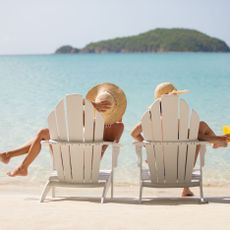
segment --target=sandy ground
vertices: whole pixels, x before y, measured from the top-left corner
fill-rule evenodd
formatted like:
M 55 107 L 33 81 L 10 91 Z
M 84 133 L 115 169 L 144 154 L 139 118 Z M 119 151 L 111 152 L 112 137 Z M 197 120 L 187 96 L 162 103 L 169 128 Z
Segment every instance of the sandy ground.
M 49 196 L 45 203 L 39 203 L 39 198 L 43 185 L 25 185 L 21 184 L 13 185 L 0 184 L 0 203 L 1 207 L 0 216 L 0 230 L 21 229 L 101 229 L 99 230 L 108 229 L 149 229 L 153 230 L 168 229 L 172 230 L 177 229 L 230 229 L 230 187 L 205 187 L 204 191 L 209 203 L 200 205 L 197 197 L 190 199 L 179 199 L 180 190 L 176 189 L 145 189 L 144 194 L 145 198 L 143 204 L 138 204 L 138 186 L 115 186 L 115 198 L 113 202 L 109 200 L 104 204 L 100 204 L 101 189 L 57 189 L 57 197 L 53 201 Z M 198 189 L 194 187 L 193 191 L 198 195 Z M 66 195 L 69 198 L 65 199 Z

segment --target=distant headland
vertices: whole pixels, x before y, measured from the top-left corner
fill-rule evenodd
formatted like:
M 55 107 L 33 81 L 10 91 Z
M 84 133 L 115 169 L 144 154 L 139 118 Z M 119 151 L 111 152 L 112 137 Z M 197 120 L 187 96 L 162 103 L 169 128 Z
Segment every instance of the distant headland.
M 88 53 L 126 53 L 149 52 L 230 52 L 229 46 L 223 41 L 219 39 L 211 37 L 201 32 L 194 30 L 189 29 L 173 28 L 171 29 L 159 28 L 141 34 L 127 37 L 123 37 L 100 41 L 91 43 L 87 45 L 81 49 L 75 48 L 70 45 L 66 45 L 59 48 L 55 51 L 55 54 L 65 54 Z

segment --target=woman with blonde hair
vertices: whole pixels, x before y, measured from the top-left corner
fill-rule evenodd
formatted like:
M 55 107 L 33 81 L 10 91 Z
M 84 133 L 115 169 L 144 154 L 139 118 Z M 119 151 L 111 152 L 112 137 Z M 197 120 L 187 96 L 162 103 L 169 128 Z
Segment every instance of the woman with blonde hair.
M 227 135 L 217 136 L 214 132 L 208 125 L 205 121 L 200 121 L 199 127 L 198 140 L 203 141 L 207 141 L 213 144 L 213 148 L 223 147 L 227 147 L 227 143 L 230 139 L 230 135 Z M 182 94 L 190 92 L 187 90 L 177 90 L 175 86 L 172 83 L 168 82 L 164 82 L 160 84 L 155 88 L 155 90 L 154 95 L 155 99 L 160 99 L 162 95 L 167 94 Z M 133 129 L 131 133 L 131 135 L 135 140 L 143 142 L 144 138 L 142 134 L 142 126 L 140 121 Z M 182 194 L 182 196 L 193 196 L 193 194 L 189 188 L 184 188 Z M 197 153 L 198 155 L 199 150 L 198 148 Z

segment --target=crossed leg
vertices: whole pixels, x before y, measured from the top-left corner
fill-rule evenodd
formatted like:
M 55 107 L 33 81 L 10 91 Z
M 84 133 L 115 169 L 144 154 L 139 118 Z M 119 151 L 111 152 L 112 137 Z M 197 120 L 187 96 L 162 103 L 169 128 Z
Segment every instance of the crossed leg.
M 9 152 L 0 153 L 0 161 L 1 161 L 6 164 L 8 164 L 11 158 L 22 155 L 28 153 L 28 152 L 33 141 L 32 139 L 31 141 L 30 141 L 22 146 L 14 150 L 8 151 Z
M 45 129 L 41 129 L 34 138 L 34 139 L 29 142 L 21 147 L 17 149 L 7 152 L 0 154 L 0 159 L 3 163 L 7 163 L 9 162 L 11 158 L 19 156 L 24 154 L 28 154 L 27 155 L 19 167 L 18 167 L 11 172 L 6 173 L 10 176 L 26 176 L 28 173 L 28 168 L 33 161 L 37 156 L 39 153 L 41 149 L 41 143 L 39 143 L 43 140 L 49 140 L 50 138 L 49 131 L 46 127 Z

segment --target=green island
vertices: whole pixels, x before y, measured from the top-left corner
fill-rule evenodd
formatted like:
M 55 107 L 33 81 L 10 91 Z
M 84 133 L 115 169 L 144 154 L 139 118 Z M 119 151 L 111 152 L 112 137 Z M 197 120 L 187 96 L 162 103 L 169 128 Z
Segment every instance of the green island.
M 195 30 L 175 28 L 169 29 L 158 28 L 138 35 L 117 38 L 95 42 L 88 44 L 84 48 L 80 49 L 75 48 L 69 45 L 58 48 L 55 53 L 57 54 L 78 53 L 124 53 L 147 52 L 230 52 L 230 49 L 227 44 L 223 41 L 219 39 L 211 37 L 201 32 Z

